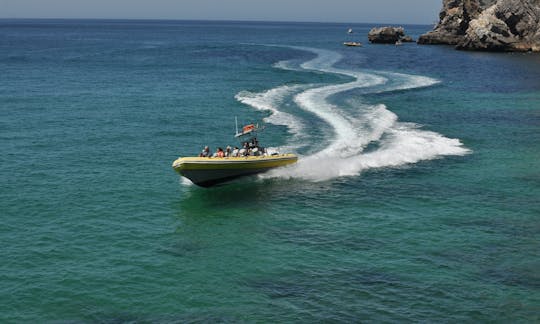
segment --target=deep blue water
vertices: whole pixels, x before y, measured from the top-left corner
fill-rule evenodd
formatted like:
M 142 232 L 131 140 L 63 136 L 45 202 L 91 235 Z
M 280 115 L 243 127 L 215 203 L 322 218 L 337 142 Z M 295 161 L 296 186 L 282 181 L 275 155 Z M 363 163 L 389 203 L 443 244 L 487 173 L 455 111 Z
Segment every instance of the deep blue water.
M 0 20 L 0 243 L 0 322 L 355 322 L 438 321 L 451 322 L 540 322 L 540 56 L 536 54 L 498 54 L 455 51 L 449 46 L 369 45 L 366 36 L 372 25 L 292 23 L 69 20 Z M 263 122 L 267 127 L 260 139 L 267 145 L 300 154 L 299 165 L 210 189 L 199 188 L 182 179 L 170 168 L 174 158 L 197 154 L 202 146 L 234 145 L 234 115 L 242 122 Z M 416 38 L 431 26 L 405 26 L 406 32 Z M 365 46 L 351 49 L 341 44 L 348 40 L 360 40 Z

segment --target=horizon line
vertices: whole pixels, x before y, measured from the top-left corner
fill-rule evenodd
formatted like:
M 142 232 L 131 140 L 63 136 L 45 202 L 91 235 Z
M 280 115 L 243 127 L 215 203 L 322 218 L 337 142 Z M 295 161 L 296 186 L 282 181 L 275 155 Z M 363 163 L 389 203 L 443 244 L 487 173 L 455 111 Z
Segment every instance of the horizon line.
M 203 19 L 167 18 L 99 18 L 89 17 L 83 18 L 69 17 L 0 17 L 0 20 L 86 20 L 119 21 L 179 21 L 202 22 L 240 22 L 263 23 L 294 23 L 317 24 L 361 24 L 398 25 L 429 26 L 436 24 L 439 21 L 435 21 L 431 23 L 403 23 L 381 22 L 353 22 L 331 21 L 319 21 L 301 20 L 297 21 L 289 20 L 268 20 L 260 19 L 262 20 L 252 19 Z

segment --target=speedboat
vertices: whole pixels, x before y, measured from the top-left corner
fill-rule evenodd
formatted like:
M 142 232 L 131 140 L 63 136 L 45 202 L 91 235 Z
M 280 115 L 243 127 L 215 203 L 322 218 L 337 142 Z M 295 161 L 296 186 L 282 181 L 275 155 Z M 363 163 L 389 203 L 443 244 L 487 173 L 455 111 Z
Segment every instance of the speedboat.
M 210 187 L 214 185 L 223 183 L 237 178 L 265 172 L 272 169 L 296 163 L 298 159 L 296 155 L 292 154 L 283 154 L 260 147 L 257 140 L 256 135 L 257 130 L 260 130 L 258 126 L 251 124 L 243 127 L 242 133 L 237 131 L 235 137 L 243 137 L 247 136 L 248 140 L 243 142 L 245 149 L 239 150 L 237 154 L 234 151 L 229 154 L 219 154 L 216 156 L 205 156 L 205 150 L 199 157 L 181 157 L 174 161 L 172 166 L 179 174 L 188 179 L 195 184 L 202 187 Z
M 209 187 L 241 177 L 265 172 L 271 169 L 292 164 L 297 162 L 297 156 L 293 154 L 275 154 L 268 156 L 252 156 L 230 157 L 181 157 L 174 161 L 173 166 L 175 170 L 195 184 L 202 187 Z

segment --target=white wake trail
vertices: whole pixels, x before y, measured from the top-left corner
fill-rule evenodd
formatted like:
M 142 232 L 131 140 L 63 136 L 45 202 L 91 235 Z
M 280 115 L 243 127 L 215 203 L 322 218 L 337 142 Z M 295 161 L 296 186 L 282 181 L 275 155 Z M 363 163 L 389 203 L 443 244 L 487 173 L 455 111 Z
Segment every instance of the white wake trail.
M 269 111 L 271 115 L 263 119 L 265 122 L 274 124 L 287 126 L 290 132 L 295 135 L 301 134 L 304 127 L 300 119 L 291 114 L 279 110 L 279 107 L 283 104 L 283 100 L 288 96 L 292 94 L 300 91 L 306 88 L 306 85 L 284 85 L 269 90 L 257 93 L 246 91 L 242 91 L 235 96 L 235 99 L 258 110 L 265 111 Z
M 361 72 L 344 70 L 332 67 L 342 58 L 339 54 L 332 51 L 317 49 L 312 49 L 301 47 L 295 47 L 298 49 L 309 50 L 317 54 L 317 57 L 300 65 L 303 69 L 350 76 L 354 80 L 346 83 L 330 85 L 309 89 L 299 94 L 295 98 L 295 102 L 302 108 L 313 113 L 328 123 L 333 129 L 335 136 L 330 145 L 310 158 L 329 157 L 337 156 L 344 157 L 358 153 L 369 142 L 362 142 L 362 137 L 358 128 L 353 125 L 353 121 L 337 106 L 329 102 L 327 98 L 335 94 L 357 88 L 366 88 L 386 83 L 387 79 L 373 74 L 369 74 Z
M 463 155 L 469 152 L 458 139 L 450 139 L 434 132 L 422 130 L 415 123 L 398 123 L 398 117 L 383 104 L 370 106 L 366 105 L 361 106 L 363 114 L 356 118 L 348 115 L 344 110 L 328 101 L 330 96 L 357 88 L 369 88 L 384 85 L 389 78 L 396 82 L 373 92 L 381 92 L 411 89 L 430 86 L 440 81 L 431 78 L 390 72 L 370 73 L 346 70 L 332 67 L 342 58 L 339 54 L 331 51 L 299 47 L 294 49 L 306 50 L 315 53 L 317 57 L 300 65 L 305 70 L 345 75 L 351 77 L 353 81 L 345 83 L 329 85 L 308 89 L 293 98 L 299 107 L 314 114 L 329 124 L 335 134 L 329 145 L 315 154 L 301 158 L 297 164 L 291 167 L 274 170 L 262 177 L 289 177 L 320 181 L 331 179 L 337 177 L 358 175 L 361 171 L 371 168 L 394 167 L 425 160 L 433 159 L 447 155 Z M 378 148 L 372 152 L 361 154 L 370 142 L 378 143 Z M 286 63 L 281 62 L 279 66 L 289 69 Z

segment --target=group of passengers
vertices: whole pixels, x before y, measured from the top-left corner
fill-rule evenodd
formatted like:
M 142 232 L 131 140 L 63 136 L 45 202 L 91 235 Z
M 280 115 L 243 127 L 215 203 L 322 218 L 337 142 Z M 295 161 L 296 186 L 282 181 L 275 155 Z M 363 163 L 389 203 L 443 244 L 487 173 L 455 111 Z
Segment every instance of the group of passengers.
M 239 149 L 236 145 L 233 150 L 229 145 L 224 151 L 221 147 L 217 148 L 216 152 L 212 154 L 208 146 L 205 146 L 201 153 L 200 152 L 199 157 L 216 157 L 220 158 L 227 157 L 257 156 L 264 155 L 265 153 L 265 149 L 259 146 L 259 144 L 256 138 L 254 138 L 249 141 L 243 142 L 242 146 L 243 147 Z

